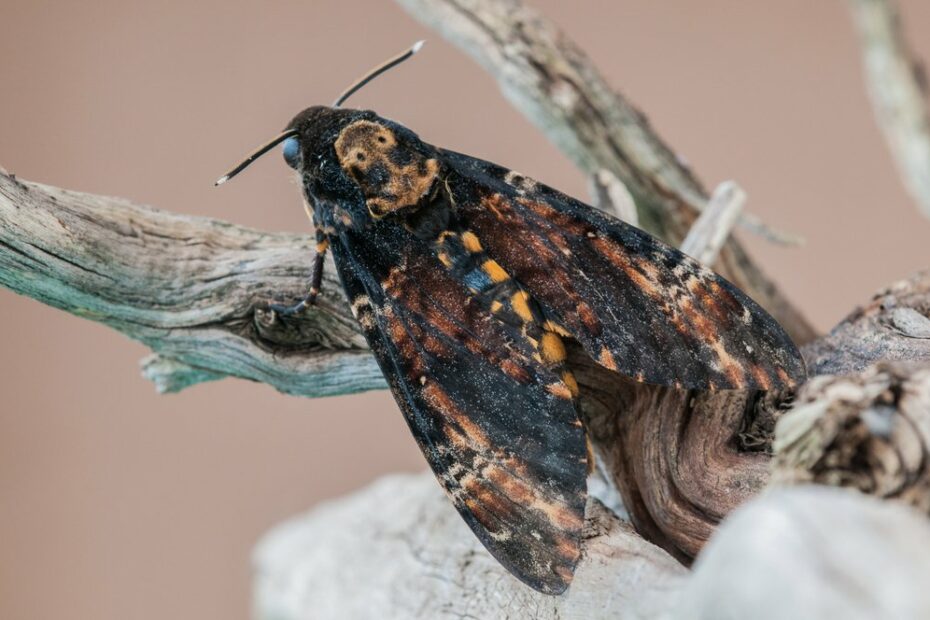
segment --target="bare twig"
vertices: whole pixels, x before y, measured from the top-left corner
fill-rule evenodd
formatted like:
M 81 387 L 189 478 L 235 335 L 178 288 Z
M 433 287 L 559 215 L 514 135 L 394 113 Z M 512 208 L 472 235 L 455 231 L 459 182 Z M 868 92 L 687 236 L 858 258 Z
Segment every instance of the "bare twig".
M 866 80 L 878 123 L 885 137 L 904 183 L 925 216 L 930 218 L 930 113 L 927 106 L 926 80 L 923 68 L 910 49 L 904 37 L 898 12 L 892 0 L 848 0 L 859 37 Z
M 746 193 L 734 181 L 727 181 L 720 184 L 715 190 L 709 202 L 688 233 L 680 247 L 683 252 L 708 265 L 714 265 L 720 251 L 738 219 L 746 199 Z
M 774 228 L 766 224 L 757 216 L 751 213 L 743 212 L 739 219 L 739 223 L 742 228 L 751 232 L 758 236 L 776 244 L 788 247 L 795 247 L 803 245 L 805 241 L 804 237 L 795 233 Z
M 638 226 L 638 215 L 634 199 L 621 180 L 608 170 L 602 168 L 590 177 L 590 194 L 592 195 L 595 207 L 612 214 L 624 221 L 634 226 Z
M 496 78 L 505 96 L 578 165 L 589 176 L 604 168 L 619 178 L 633 196 L 638 208 L 640 225 L 674 244 L 680 243 L 709 198 L 699 181 L 650 126 L 644 115 L 609 86 L 580 48 L 541 15 L 518 0 L 396 0 L 414 16 L 463 49 Z M 768 309 L 799 344 L 815 337 L 814 329 L 751 260 L 736 240 L 728 239 L 716 269 Z

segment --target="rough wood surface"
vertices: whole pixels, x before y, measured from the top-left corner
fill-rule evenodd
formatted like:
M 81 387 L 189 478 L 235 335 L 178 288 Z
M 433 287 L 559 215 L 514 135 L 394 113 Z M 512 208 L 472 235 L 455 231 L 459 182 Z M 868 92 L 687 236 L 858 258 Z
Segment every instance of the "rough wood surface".
M 577 570 L 576 583 L 565 596 L 553 597 L 535 592 L 512 577 L 482 548 L 429 474 L 412 476 L 390 476 L 366 489 L 277 526 L 259 543 L 253 559 L 255 616 L 264 620 L 290 620 L 316 618 L 364 619 L 523 618 L 589 620 L 595 618 L 653 619 L 670 609 L 686 570 L 662 550 L 650 544 L 596 502 L 589 503 L 586 528 L 586 554 Z
M 534 592 L 506 573 L 476 542 L 429 475 L 387 477 L 350 496 L 326 504 L 275 527 L 259 543 L 254 554 L 253 613 L 256 620 L 301 620 L 313 618 L 454 619 L 512 618 L 517 619 L 781 620 L 786 618 L 905 619 L 930 617 L 930 554 L 930 524 L 916 512 L 844 490 L 810 486 L 773 490 L 747 503 L 724 522 L 690 572 L 593 501 L 589 507 L 586 550 L 574 584 L 564 596 L 550 597 Z
M 303 296 L 313 247 L 308 237 L 289 234 L 273 234 L 139 206 L 122 199 L 90 195 L 27 182 L 0 173 L 0 285 L 76 315 L 103 323 L 150 347 L 159 357 L 146 359 L 144 372 L 164 390 L 179 389 L 200 381 L 233 376 L 267 383 L 284 392 L 313 397 L 386 387 L 379 371 L 342 297 L 340 285 L 332 271 L 328 269 L 321 305 L 298 321 L 284 323 L 261 309 L 274 294 L 285 301 Z
M 795 395 L 722 391 L 710 393 L 690 392 L 652 386 L 643 386 L 614 378 L 573 348 L 570 359 L 582 389 L 585 414 L 601 460 L 611 480 L 618 487 L 631 520 L 645 536 L 685 562 L 697 554 L 723 517 L 768 484 L 776 423 L 792 405 Z M 886 287 L 861 309 L 850 315 L 826 336 L 802 349 L 812 375 L 848 373 L 847 385 L 872 383 L 875 365 L 907 361 L 912 365 L 900 369 L 894 384 L 921 385 L 909 373 L 921 378 L 921 369 L 930 366 L 930 339 L 916 337 L 930 316 L 930 271 Z M 801 387 L 797 398 L 816 407 L 827 406 L 832 393 L 821 390 L 824 384 L 816 379 Z M 891 401 L 894 409 L 908 402 L 907 416 L 918 424 L 930 425 L 930 403 L 922 409 L 912 406 L 917 400 Z M 880 461 L 867 461 L 858 474 L 862 476 L 881 476 Z M 848 415 L 859 415 L 871 405 L 865 397 L 848 408 Z M 921 488 L 920 496 L 930 502 L 930 489 Z
M 930 270 L 882 289 L 827 334 L 802 350 L 813 378 L 799 390 L 793 409 L 776 423 L 774 442 L 773 485 L 812 481 L 837 486 L 848 486 L 879 497 L 899 500 L 930 513 L 930 353 Z
M 497 79 L 504 95 L 585 172 L 593 176 L 603 169 L 617 176 L 633 196 L 638 208 L 640 226 L 678 245 L 710 198 L 701 183 L 651 127 L 645 116 L 608 84 L 579 47 L 540 14 L 519 0 L 397 0 L 408 12 L 463 49 Z M 714 267 L 772 313 L 798 344 L 808 342 L 816 335 L 814 329 L 753 262 L 736 239 L 729 238 Z M 756 220 L 742 222 L 772 238 L 779 235 L 761 228 Z
M 809 482 L 853 488 L 867 494 L 906 503 L 930 515 L 930 364 L 882 363 L 854 375 L 817 377 L 806 384 L 799 394 L 795 407 L 777 422 L 772 484 L 795 484 Z
M 848 0 L 860 43 L 865 79 L 878 124 L 883 133 L 904 184 L 925 216 L 930 218 L 930 111 L 927 100 L 927 80 L 923 66 L 913 53 L 905 39 L 898 11 L 893 0 Z
M 769 491 L 732 514 L 719 529 L 695 565 L 693 576 L 686 581 L 673 617 L 679 620 L 759 620 L 814 619 L 870 620 L 884 619 L 915 620 L 930 617 L 930 553 L 930 526 L 925 517 L 906 508 L 844 490 L 812 486 Z
M 855 373 L 879 361 L 919 361 L 930 362 L 930 277 L 930 270 L 899 281 L 879 291 L 866 303 L 854 311 L 828 334 L 805 347 L 804 354 L 811 375 Z
M 606 371 L 572 349 L 570 357 L 583 394 L 582 404 L 598 457 L 623 499 L 623 504 L 637 530 L 684 562 L 696 555 L 723 517 L 762 488 L 768 479 L 768 456 L 756 446 L 748 446 L 738 437 L 741 431 L 778 408 L 780 400 L 774 397 L 764 408 L 756 409 L 758 398 L 746 392 L 728 391 L 697 393 L 610 379 Z

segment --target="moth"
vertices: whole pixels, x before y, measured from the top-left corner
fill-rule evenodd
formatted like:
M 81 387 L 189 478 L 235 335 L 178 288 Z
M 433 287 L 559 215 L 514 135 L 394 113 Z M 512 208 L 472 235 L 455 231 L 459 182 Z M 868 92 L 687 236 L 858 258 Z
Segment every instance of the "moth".
M 376 68 L 342 94 L 332 106 L 313 106 L 297 114 L 284 130 L 216 182 L 223 183 L 281 142 L 285 160 L 299 175 L 316 233 L 317 245 L 308 295 L 291 307 L 271 306 L 281 316 L 306 311 L 319 293 L 325 252 L 331 251 L 345 294 L 419 447 L 460 514 L 491 554 L 516 577 L 541 592 L 558 595 L 568 587 L 582 552 L 587 473 L 593 462 L 579 408 L 579 386 L 566 364 L 566 341 L 573 339 L 602 367 L 642 382 L 699 390 L 732 389 L 772 390 L 796 385 L 806 374 L 798 350 L 780 326 L 743 292 L 699 263 L 641 230 L 509 169 L 423 142 L 414 132 L 371 111 L 340 108 L 345 99 L 368 81 L 417 52 L 421 43 Z

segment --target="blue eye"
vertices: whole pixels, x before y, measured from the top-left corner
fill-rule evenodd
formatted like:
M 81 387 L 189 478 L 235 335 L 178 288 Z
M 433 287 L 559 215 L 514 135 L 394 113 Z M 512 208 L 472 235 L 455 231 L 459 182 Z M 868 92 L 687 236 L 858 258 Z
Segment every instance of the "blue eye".
M 298 139 L 295 137 L 290 137 L 283 141 L 283 155 L 286 162 L 290 167 L 296 170 L 298 168 L 300 161 L 300 147 Z

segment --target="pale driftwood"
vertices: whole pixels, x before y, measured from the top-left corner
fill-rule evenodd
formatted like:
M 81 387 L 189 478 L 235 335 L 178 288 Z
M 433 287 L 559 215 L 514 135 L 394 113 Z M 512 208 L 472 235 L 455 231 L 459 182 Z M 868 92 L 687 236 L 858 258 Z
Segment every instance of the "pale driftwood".
M 923 65 L 919 62 L 907 44 L 894 0 L 848 0 L 860 43 L 866 84 L 879 126 L 883 133 L 904 184 L 925 216 L 930 218 L 930 112 L 928 108 L 926 78 Z
M 254 554 L 253 611 L 256 620 L 298 620 L 317 618 L 441 619 L 446 618 L 720 620 L 807 618 L 841 618 L 845 620 L 930 617 L 930 524 L 914 511 L 848 491 L 810 486 L 775 490 L 761 495 L 734 512 L 716 532 L 691 573 L 594 502 L 589 507 L 587 550 L 574 583 L 565 596 L 550 597 L 536 593 L 505 572 L 475 540 L 429 475 L 387 477 L 351 496 L 331 502 L 277 526 L 259 543 Z
M 904 507 L 883 502 L 849 491 L 824 487 L 808 486 L 767 492 L 731 515 L 722 525 L 696 563 L 692 577 L 687 579 L 674 616 L 677 620 L 733 620 L 840 619 L 844 620 L 917 619 L 930 617 L 930 553 L 930 526 L 926 518 Z
M 581 49 L 541 15 L 518 0 L 396 0 L 414 16 L 466 51 L 497 79 L 505 96 L 585 172 L 591 176 L 604 168 L 619 177 L 636 201 L 641 226 L 676 244 L 680 243 L 709 199 L 700 182 L 650 126 L 645 116 L 607 84 Z M 816 335 L 813 328 L 751 260 L 737 241 L 730 237 L 715 268 L 749 294 L 774 315 L 798 343 L 808 342 Z
M 205 380 L 229 375 L 267 383 L 284 392 L 311 397 L 382 388 L 386 385 L 342 297 L 336 277 L 328 270 L 321 307 L 297 321 L 284 323 L 261 309 L 272 296 L 281 301 L 298 298 L 304 293 L 313 245 L 307 237 L 289 234 L 272 234 L 134 205 L 126 200 L 86 194 L 25 182 L 0 173 L 0 285 L 85 318 L 103 323 L 150 347 L 160 358 L 146 360 L 145 372 L 161 389 L 174 390 Z
M 325 504 L 308 514 L 278 525 L 259 544 L 254 555 L 254 616 L 263 620 L 293 620 L 314 618 L 367 619 L 521 618 L 590 620 L 600 618 L 651 619 L 667 613 L 675 603 L 675 595 L 687 571 L 665 552 L 649 543 L 596 502 L 588 503 L 586 555 L 577 569 L 576 582 L 564 597 L 545 596 L 521 584 L 496 562 L 475 539 L 430 474 L 388 477 L 349 497 Z
M 815 376 L 799 390 L 792 410 L 779 419 L 775 428 L 772 484 L 779 485 L 810 482 L 849 487 L 883 498 L 901 501 L 930 514 L 930 334 L 926 329 L 930 319 L 930 272 L 925 272 L 880 291 L 870 302 L 849 316 L 828 335 L 804 349 L 808 365 Z
M 733 181 L 726 181 L 717 186 L 707 204 L 680 245 L 682 251 L 705 264 L 714 264 L 741 213 L 746 200 L 746 195 L 743 189 Z

